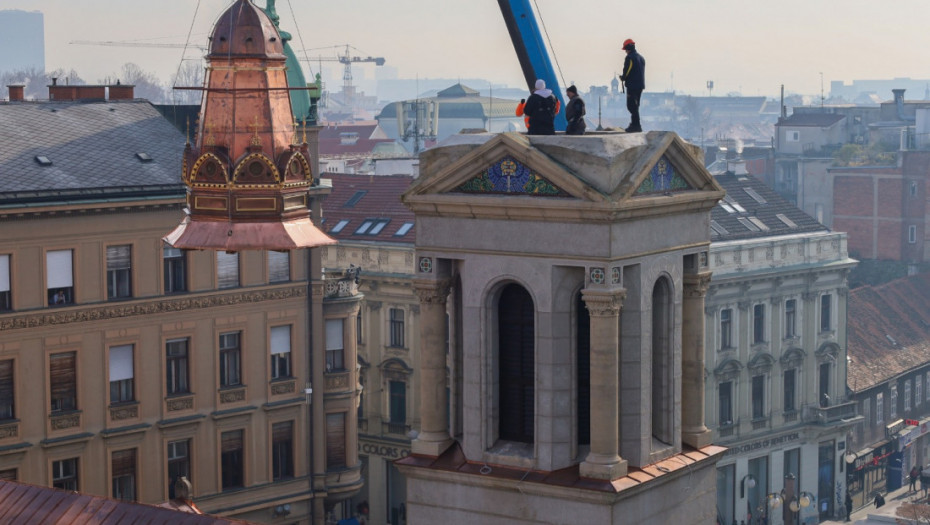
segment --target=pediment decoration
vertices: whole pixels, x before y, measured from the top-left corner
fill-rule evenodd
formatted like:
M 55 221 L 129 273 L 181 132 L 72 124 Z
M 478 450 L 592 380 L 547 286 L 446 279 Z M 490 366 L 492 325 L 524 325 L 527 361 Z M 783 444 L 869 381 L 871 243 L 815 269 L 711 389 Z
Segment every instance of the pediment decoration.
M 466 181 L 452 191 L 460 193 L 495 194 L 520 194 L 541 197 L 572 197 L 569 194 L 544 177 L 508 154 L 489 166 L 476 176 Z
M 666 155 L 662 155 L 659 159 L 652 167 L 643 181 L 633 194 L 638 195 L 657 193 L 666 193 L 690 190 L 694 189 L 680 174 L 678 170 Z
M 768 353 L 764 352 L 756 355 L 751 359 L 747 366 L 748 369 L 755 374 L 764 374 L 770 371 L 775 361 L 774 357 Z
M 253 153 L 248 155 L 237 164 L 233 177 L 233 183 L 238 186 L 248 187 L 251 186 L 264 186 L 275 185 L 279 183 L 281 179 L 278 170 L 266 156 L 260 153 Z
M 835 363 L 840 353 L 840 348 L 836 343 L 827 341 L 814 353 L 818 363 L 829 362 Z
M 727 381 L 736 379 L 739 375 L 743 367 L 742 363 L 734 359 L 730 358 L 722 362 L 719 366 L 714 369 L 714 374 L 718 381 Z
M 226 186 L 228 182 L 227 179 L 227 168 L 221 159 L 212 153 L 204 153 L 195 162 L 190 171 L 190 183 L 195 186 Z
M 779 360 L 783 368 L 787 369 L 800 367 L 807 353 L 802 348 L 792 347 L 785 351 L 780 360 Z
M 311 180 L 312 176 L 310 165 L 306 158 L 300 152 L 294 152 L 287 161 L 285 165 L 286 167 L 284 179 L 284 185 L 287 186 Z

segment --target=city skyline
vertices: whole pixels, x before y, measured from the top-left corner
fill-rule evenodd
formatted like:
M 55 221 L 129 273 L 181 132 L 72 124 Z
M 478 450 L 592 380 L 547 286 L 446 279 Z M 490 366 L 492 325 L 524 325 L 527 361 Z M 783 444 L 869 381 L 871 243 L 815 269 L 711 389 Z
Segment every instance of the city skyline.
M 706 83 L 714 80 L 713 94 L 776 95 L 783 83 L 787 93 L 829 94 L 830 80 L 930 78 L 919 51 L 930 45 L 930 36 L 920 27 L 919 17 L 900 17 L 901 13 L 922 6 L 917 0 L 902 0 L 895 9 L 879 10 L 866 1 L 805 3 L 800 0 L 754 5 L 750 11 L 734 0 L 712 0 L 699 6 L 677 0 L 665 0 L 637 6 L 635 20 L 622 3 L 580 0 L 570 6 L 551 0 L 535 2 L 566 84 L 573 82 L 582 88 L 608 84 L 622 63 L 621 41 L 632 37 L 647 60 L 647 91 L 677 91 L 696 95 L 707 94 Z M 349 43 L 362 55 L 383 56 L 401 78 L 484 78 L 493 83 L 522 88 L 524 80 L 497 4 L 490 1 L 440 9 L 426 0 L 354 0 L 318 5 L 278 0 L 277 8 L 284 29 L 293 33 L 295 50 L 306 49 L 310 55 L 335 55 L 335 50 L 320 49 Z M 74 69 L 89 83 L 111 77 L 125 62 L 133 62 L 167 82 L 184 59 L 198 59 L 199 49 L 108 47 L 69 44 L 79 40 L 184 44 L 190 29 L 190 45 L 204 45 L 209 28 L 231 0 L 172 0 L 128 5 L 114 0 L 88 0 L 78 3 L 55 0 L 5 0 L 4 8 L 42 11 L 46 17 L 46 69 Z M 339 85 L 342 79 L 329 72 L 328 84 Z

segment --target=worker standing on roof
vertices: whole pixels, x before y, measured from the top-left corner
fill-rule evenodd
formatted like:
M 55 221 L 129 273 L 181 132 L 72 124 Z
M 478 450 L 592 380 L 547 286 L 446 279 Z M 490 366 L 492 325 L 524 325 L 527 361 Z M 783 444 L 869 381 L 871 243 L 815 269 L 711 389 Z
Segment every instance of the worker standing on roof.
M 566 115 L 567 126 L 565 132 L 566 135 L 583 135 L 586 128 L 586 124 L 584 118 L 586 113 L 584 102 L 578 94 L 576 86 L 572 85 L 567 88 L 566 92 L 569 100 L 566 106 Z
M 628 39 L 623 42 L 623 49 L 626 53 L 623 68 L 620 78 L 625 85 L 627 98 L 627 108 L 631 115 L 631 122 L 625 131 L 630 132 L 642 132 L 639 113 L 640 99 L 645 86 L 645 59 L 635 50 L 635 43 L 632 39 Z
M 551 90 L 546 88 L 545 80 L 537 79 L 535 85 L 535 90 L 527 100 L 523 108 L 524 113 L 528 119 L 528 134 L 543 135 L 554 135 L 554 120 L 555 116 L 560 110 L 560 103 Z

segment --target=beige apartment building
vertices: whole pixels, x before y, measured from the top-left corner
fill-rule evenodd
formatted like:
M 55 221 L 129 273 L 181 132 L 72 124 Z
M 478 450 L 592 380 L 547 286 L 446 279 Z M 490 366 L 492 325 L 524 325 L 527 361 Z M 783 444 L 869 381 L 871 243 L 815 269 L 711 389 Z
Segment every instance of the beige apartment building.
M 185 190 L 180 178 L 184 137 L 143 100 L 113 100 L 116 90 L 102 85 L 112 100 L 86 100 L 74 89 L 70 98 L 40 103 L 16 101 L 0 103 L 0 129 L 5 145 L 0 154 L 0 295 L 0 478 L 157 505 L 172 496 L 173 482 L 182 475 L 192 482 L 194 501 L 203 512 L 267 523 L 321 523 L 348 515 L 344 502 L 362 485 L 356 442 L 357 376 L 354 321 L 360 300 L 352 277 L 340 272 L 323 275 L 318 250 L 275 252 L 248 250 L 235 253 L 174 249 L 161 240 L 182 220 Z M 310 191 L 310 203 L 317 202 L 329 190 L 324 182 Z

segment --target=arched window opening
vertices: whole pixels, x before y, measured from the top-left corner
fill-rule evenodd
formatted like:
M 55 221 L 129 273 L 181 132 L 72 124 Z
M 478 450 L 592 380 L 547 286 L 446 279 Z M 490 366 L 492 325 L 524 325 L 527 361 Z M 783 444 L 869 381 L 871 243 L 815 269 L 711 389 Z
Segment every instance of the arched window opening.
M 652 433 L 654 438 L 664 443 L 673 444 L 672 433 L 673 422 L 672 383 L 672 307 L 671 288 L 667 279 L 663 277 L 658 280 L 654 287 L 652 297 L 652 383 L 651 387 L 652 401 Z
M 535 392 L 535 347 L 534 305 L 530 294 L 518 284 L 509 284 L 502 291 L 498 304 L 499 394 L 499 438 L 503 440 L 532 443 L 534 438 Z
M 576 362 L 577 398 L 576 402 L 577 416 L 577 433 L 579 445 L 590 445 L 590 315 L 579 291 L 576 301 Z

